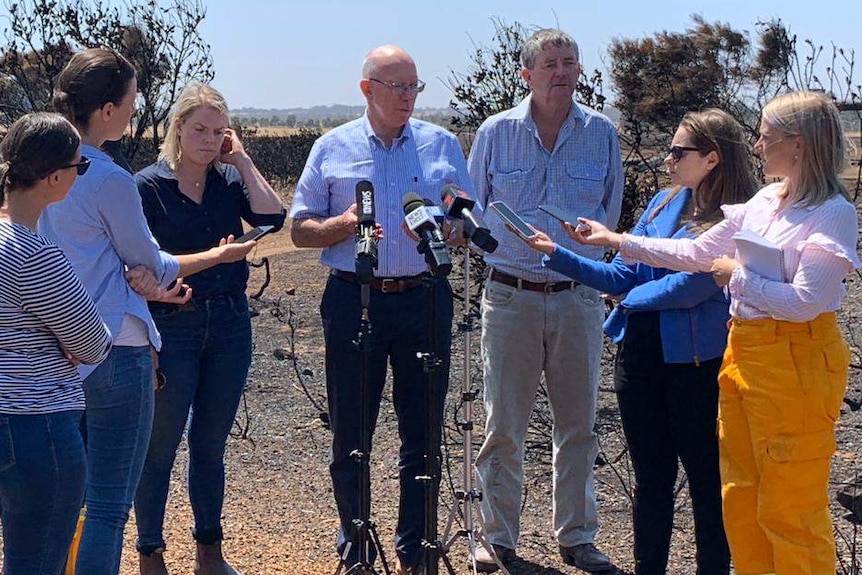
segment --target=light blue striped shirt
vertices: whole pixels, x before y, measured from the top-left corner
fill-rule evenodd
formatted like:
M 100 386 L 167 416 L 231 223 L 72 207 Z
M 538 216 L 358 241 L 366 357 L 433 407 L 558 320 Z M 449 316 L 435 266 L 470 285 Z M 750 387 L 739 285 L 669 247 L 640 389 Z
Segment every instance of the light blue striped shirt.
M 160 336 L 152 320 L 145 299 L 130 288 L 124 276 L 124 266 L 146 265 L 163 287 L 175 279 L 179 271 L 179 263 L 175 257 L 160 250 L 147 225 L 137 187 L 132 175 L 116 165 L 108 155 L 93 146 L 82 145 L 82 155 L 92 162 L 86 174 L 78 177 L 64 200 L 50 205 L 43 211 L 38 223 L 38 231 L 60 247 L 72 265 L 114 338 L 118 337 L 125 314 L 131 314 L 146 324 L 150 341 L 157 350 L 162 346 Z M 85 378 L 95 367 L 80 365 L 78 371 Z
M 395 139 L 388 150 L 374 133 L 366 115 L 327 132 L 315 142 L 296 188 L 290 216 L 295 219 L 337 216 L 356 203 L 355 186 L 360 180 L 369 180 L 374 186 L 375 220 L 384 228 L 384 237 L 379 244 L 377 277 L 393 277 L 417 275 L 427 270 L 423 256 L 417 252 L 416 245 L 400 228 L 404 219 L 403 196 L 412 192 L 439 205 L 441 188 L 452 183 L 473 196 L 473 191 L 462 150 L 455 136 L 437 125 L 411 118 L 399 138 Z M 355 270 L 355 238 L 348 238 L 322 250 L 320 262 L 328 267 L 351 272 Z
M 599 259 L 605 250 L 601 247 L 583 246 L 570 239 L 559 221 L 537 208 L 541 203 L 554 205 L 573 215 L 592 219 L 606 224 L 612 230 L 616 228 L 620 215 L 624 178 L 616 129 L 608 118 L 574 102 L 569 115 L 560 129 L 553 152 L 549 152 L 542 144 L 530 111 L 531 95 L 516 107 L 488 118 L 478 130 L 469 158 L 469 171 L 476 190 L 479 203 L 485 208 L 489 202 L 502 200 L 531 225 L 549 234 L 557 244 L 592 259 Z M 542 265 L 542 253 L 531 248 L 506 228 L 496 212 L 485 209 L 485 220 L 500 245 L 494 253 L 485 255 L 485 261 L 502 272 L 530 281 L 541 282 L 567 280 L 565 276 Z

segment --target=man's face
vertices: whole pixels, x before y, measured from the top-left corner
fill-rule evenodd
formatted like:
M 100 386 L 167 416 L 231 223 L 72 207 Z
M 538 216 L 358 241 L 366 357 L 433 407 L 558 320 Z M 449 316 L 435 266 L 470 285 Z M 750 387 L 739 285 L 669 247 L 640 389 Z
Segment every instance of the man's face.
M 571 100 L 581 71 L 581 67 L 575 55 L 574 47 L 548 45 L 538 55 L 532 69 L 522 69 L 522 76 L 532 91 L 534 101 L 553 103 L 557 103 Z
M 396 128 L 403 127 L 408 121 L 411 116 L 418 93 L 415 88 L 419 82 L 415 65 L 411 62 L 399 61 L 389 64 L 378 66 L 372 78 L 364 79 L 362 85 L 368 104 L 368 114 L 380 124 L 387 127 Z

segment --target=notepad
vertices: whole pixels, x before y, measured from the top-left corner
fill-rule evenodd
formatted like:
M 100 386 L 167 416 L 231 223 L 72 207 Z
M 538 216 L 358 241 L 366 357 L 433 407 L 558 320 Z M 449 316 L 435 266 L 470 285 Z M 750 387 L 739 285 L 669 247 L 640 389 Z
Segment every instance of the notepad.
M 732 236 L 737 248 L 738 259 L 745 268 L 772 281 L 785 282 L 783 249 L 771 241 L 749 230 L 741 230 Z

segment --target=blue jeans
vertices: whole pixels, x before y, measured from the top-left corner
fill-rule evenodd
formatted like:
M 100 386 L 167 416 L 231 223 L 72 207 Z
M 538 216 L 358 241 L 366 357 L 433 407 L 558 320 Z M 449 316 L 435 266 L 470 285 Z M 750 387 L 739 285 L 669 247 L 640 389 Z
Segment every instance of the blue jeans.
M 159 358 L 159 370 L 165 375 L 165 386 L 156 393 L 154 427 L 141 481 L 135 499 L 139 551 L 148 555 L 164 546 L 163 523 L 171 472 L 190 410 L 192 414 L 188 437 L 189 449 L 188 489 L 195 521 L 194 538 L 200 544 L 212 544 L 223 539 L 221 521 L 225 484 L 224 454 L 227 440 L 244 388 L 251 361 L 251 325 L 245 293 L 194 300 L 195 310 L 153 309 L 153 318 L 164 339 Z
M 367 376 L 367 399 L 370 434 L 374 431 L 386 377 L 387 363 L 391 364 L 393 377 L 393 405 L 397 416 L 401 447 L 399 453 L 400 498 L 395 540 L 397 553 L 405 564 L 413 565 L 420 557 L 425 517 L 424 500 L 426 487 L 415 478 L 425 474 L 425 461 L 428 382 L 422 364 L 415 353 L 429 351 L 430 289 L 424 285 L 402 293 L 384 293 L 372 290 L 369 312 L 372 329 Z M 358 559 L 355 530 L 351 522 L 359 517 L 360 467 L 350 454 L 360 448 L 360 377 L 363 357 L 355 343 L 360 327 L 361 302 L 359 285 L 330 275 L 322 300 L 321 309 L 326 345 L 326 369 L 328 404 L 333 435 L 332 460 L 330 467 L 334 494 L 341 524 L 337 540 L 338 552 L 342 553 L 347 541 L 354 542 L 346 562 L 352 566 Z M 436 305 L 435 332 L 436 353 L 442 364 L 438 369 L 438 429 L 442 424 L 442 409 L 448 384 L 453 308 L 452 291 L 446 279 L 436 279 L 433 284 Z
M 0 496 L 4 549 L 3 573 L 18 575 L 59 575 L 63 570 L 83 497 L 86 474 L 86 458 L 80 430 L 82 411 L 66 411 L 41 415 L 0 415 Z
M 76 567 L 77 573 L 89 575 L 115 575 L 119 572 L 124 530 L 142 469 L 152 425 L 154 393 L 154 371 L 153 360 L 149 346 L 135 347 L 118 346 L 113 348 L 105 361 L 84 380 L 86 403 L 85 415 L 88 469 L 86 496 L 87 514 L 80 543 Z

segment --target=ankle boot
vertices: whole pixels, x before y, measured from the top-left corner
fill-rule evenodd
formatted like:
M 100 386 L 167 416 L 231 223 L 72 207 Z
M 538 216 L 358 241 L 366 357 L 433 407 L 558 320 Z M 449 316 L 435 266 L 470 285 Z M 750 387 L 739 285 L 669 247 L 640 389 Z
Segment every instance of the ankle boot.
M 169 575 L 164 561 L 162 551 L 157 551 L 148 556 L 142 553 L 139 553 L 139 571 L 140 575 Z
M 207 545 L 198 543 L 196 546 L 196 555 L 194 575 L 242 575 L 225 561 L 222 554 L 222 546 L 220 541 L 213 544 Z

